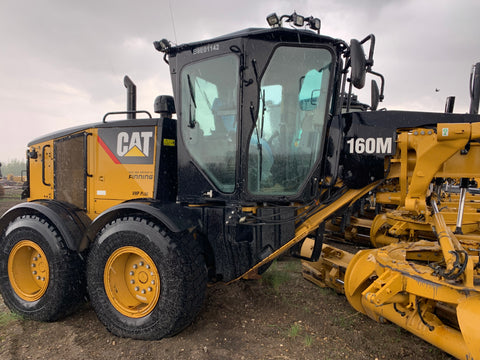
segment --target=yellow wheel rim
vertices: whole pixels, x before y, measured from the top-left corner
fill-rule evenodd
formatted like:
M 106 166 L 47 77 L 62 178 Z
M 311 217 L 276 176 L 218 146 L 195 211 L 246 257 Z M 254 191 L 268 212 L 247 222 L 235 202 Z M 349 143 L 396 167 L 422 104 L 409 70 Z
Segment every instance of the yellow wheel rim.
M 104 284 L 107 295 L 111 303 L 117 311 L 126 316 L 133 318 L 139 318 L 148 315 L 155 307 L 158 301 L 160 294 L 160 280 L 157 268 L 151 258 L 142 250 L 136 247 L 131 246 L 127 246 L 118 249 L 111 254 L 107 261 L 104 271 Z
M 29 240 L 22 240 L 15 245 L 11 251 L 8 258 L 8 275 L 12 288 L 19 297 L 27 301 L 35 301 L 40 299 L 45 293 L 48 287 L 49 281 L 49 265 L 46 257 L 39 245 Z

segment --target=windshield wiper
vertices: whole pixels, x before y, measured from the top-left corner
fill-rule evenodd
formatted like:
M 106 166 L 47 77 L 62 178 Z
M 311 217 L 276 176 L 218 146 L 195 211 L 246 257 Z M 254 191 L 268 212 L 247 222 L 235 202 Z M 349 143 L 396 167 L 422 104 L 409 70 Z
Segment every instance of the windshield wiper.
M 190 96 L 195 109 L 197 108 L 195 98 L 194 92 L 190 76 L 191 75 L 187 74 L 187 79 L 189 90 Z M 192 117 L 192 112 L 191 105 L 190 103 L 189 120 L 188 127 L 189 127 L 193 129 L 195 127 L 196 123 L 195 116 L 193 115 Z
M 257 123 L 255 122 L 254 109 L 253 103 L 251 103 L 250 106 L 250 112 L 252 123 L 255 127 L 255 131 L 257 140 L 257 148 L 259 153 L 258 172 L 258 182 L 260 183 L 262 179 L 262 167 L 263 163 L 262 158 L 262 146 L 258 129 Z M 263 110 L 262 112 L 262 124 L 263 122 Z

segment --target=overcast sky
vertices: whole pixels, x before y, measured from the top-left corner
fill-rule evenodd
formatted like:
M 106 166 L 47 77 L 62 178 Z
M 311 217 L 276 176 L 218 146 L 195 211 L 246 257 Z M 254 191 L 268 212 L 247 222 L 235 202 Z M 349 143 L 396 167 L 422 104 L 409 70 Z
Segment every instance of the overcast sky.
M 373 32 L 376 37 L 374 69 L 386 77 L 384 106 L 391 109 L 443 111 L 446 97 L 456 95 L 455 112 L 467 112 L 469 108 L 469 77 L 472 65 L 480 60 L 480 41 L 478 35 L 479 0 L 298 0 L 294 1 L 252 0 L 231 1 L 225 0 L 192 1 L 184 0 L 81 0 L 0 0 L 0 163 L 24 158 L 26 144 L 35 137 L 69 127 L 101 121 L 105 112 L 125 110 L 125 90 L 122 77 L 127 73 L 137 85 L 137 108 L 153 112 L 153 100 L 158 94 L 172 94 L 168 68 L 152 45 L 152 41 L 166 38 L 177 44 L 206 39 L 250 27 L 266 27 L 265 17 L 270 13 L 291 14 L 294 10 L 301 15 L 319 17 L 322 21 L 321 33 L 348 41 L 352 38 L 361 39 Z M 369 89 L 365 89 L 361 99 L 368 100 Z

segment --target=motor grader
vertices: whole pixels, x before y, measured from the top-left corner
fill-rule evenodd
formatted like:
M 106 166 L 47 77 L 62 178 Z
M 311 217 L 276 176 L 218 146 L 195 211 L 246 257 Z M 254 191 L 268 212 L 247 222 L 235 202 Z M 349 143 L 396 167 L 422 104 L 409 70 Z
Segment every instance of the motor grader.
M 153 340 L 174 335 L 190 324 L 201 309 L 207 284 L 259 277 L 275 257 L 289 250 L 305 260 L 305 276 L 343 290 L 354 308 L 379 321 L 392 320 L 457 357 L 480 358 L 479 339 L 474 327 L 480 316 L 478 208 L 475 179 L 480 178 L 480 116 L 474 114 L 376 111 L 384 89 L 383 76 L 372 70 L 375 36 L 347 42 L 320 34 L 320 19 L 296 14 L 266 17 L 270 28 L 252 28 L 208 40 L 174 46 L 164 39 L 153 44 L 170 68 L 174 97 L 158 96 L 153 107 L 158 118 L 135 108 L 135 84 L 126 76 L 127 111 L 106 113 L 102 121 L 39 137 L 28 144 L 26 201 L 8 210 L 0 220 L 0 291 L 7 307 L 27 318 L 51 322 L 72 312 L 88 296 L 100 321 L 116 336 Z M 334 235 L 354 241 L 363 237 L 379 249 L 361 251 L 353 256 L 323 243 Z M 371 104 L 367 108 L 354 102 L 352 90 L 364 88 L 367 75 L 381 79 L 381 87 L 372 79 Z M 479 84 L 473 89 L 477 101 Z

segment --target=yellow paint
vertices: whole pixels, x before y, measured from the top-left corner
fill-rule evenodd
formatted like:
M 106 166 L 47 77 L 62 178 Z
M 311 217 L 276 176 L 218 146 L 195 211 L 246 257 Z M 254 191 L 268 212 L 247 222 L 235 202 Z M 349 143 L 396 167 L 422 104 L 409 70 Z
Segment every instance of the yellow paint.
M 88 216 L 93 219 L 100 213 L 110 207 L 131 199 L 140 198 L 154 198 L 156 150 L 156 133 L 154 137 L 154 149 L 150 149 L 153 155 L 153 164 L 126 164 L 116 163 L 104 148 L 99 143 L 97 127 L 83 131 L 90 134 L 87 138 L 86 145 L 87 149 L 87 173 L 93 176 L 85 178 L 87 185 L 85 189 L 86 203 L 85 209 Z M 30 172 L 29 176 L 30 190 L 29 200 L 42 199 L 55 199 L 54 155 L 54 139 L 49 141 L 33 145 L 29 150 L 35 150 L 38 155 L 36 159 L 30 159 Z M 145 156 L 137 147 L 133 147 L 125 157 L 135 156 L 144 158 Z M 83 163 L 78 165 L 83 168 Z M 44 175 L 42 180 L 42 171 Z
M 370 236 L 373 246 L 384 246 L 379 249 L 359 251 L 352 259 L 342 256 L 345 261 L 332 271 L 328 253 L 322 253 L 322 258 L 316 263 L 304 262 L 304 277 L 318 284 L 336 288 L 338 283 L 344 282 L 344 291 L 349 302 L 357 310 L 380 322 L 391 321 L 454 356 L 463 359 L 480 359 L 480 334 L 477 330 L 480 322 L 480 274 L 478 269 L 480 242 L 480 195 L 467 194 L 462 224 L 462 234 L 455 234 L 459 198 L 458 194 L 436 193 L 432 184 L 435 178 L 449 179 L 458 183 L 462 177 L 479 179 L 480 175 L 480 144 L 469 140 L 480 139 L 480 123 L 467 124 L 438 124 L 436 130 L 419 128 L 402 131 L 398 134 L 397 152 L 386 166 L 390 169 L 387 182 L 378 187 L 374 203 L 389 205 L 370 224 Z M 447 312 L 453 317 L 457 316 L 458 328 L 442 318 L 442 311 Z M 431 198 L 435 201 L 439 210 L 436 214 L 430 205 Z M 446 279 L 447 274 L 457 274 L 454 280 Z M 306 250 L 314 246 L 309 243 L 305 243 Z M 329 252 L 344 252 L 338 248 Z M 463 151 L 468 143 L 468 152 Z
M 147 253 L 137 247 L 127 246 L 116 250 L 111 254 L 106 263 L 104 270 L 104 285 L 106 293 L 110 301 L 114 308 L 123 315 L 132 318 L 138 318 L 146 316 L 153 311 L 159 300 L 161 287 L 159 274 L 156 265 Z
M 44 295 L 48 288 L 50 277 L 48 260 L 44 252 L 38 244 L 30 240 L 21 240 L 13 247 L 9 254 L 7 268 L 9 281 L 15 293 L 23 300 L 31 302 L 39 300 Z

